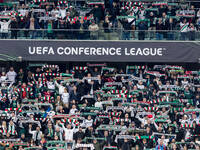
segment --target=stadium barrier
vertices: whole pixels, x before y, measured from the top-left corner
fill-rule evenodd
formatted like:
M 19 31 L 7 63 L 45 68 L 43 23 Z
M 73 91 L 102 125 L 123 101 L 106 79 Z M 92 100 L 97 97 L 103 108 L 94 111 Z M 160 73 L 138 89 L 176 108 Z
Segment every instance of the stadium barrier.
M 0 34 L 0 38 L 3 39 L 15 39 L 13 38 L 22 39 L 65 39 L 72 40 L 76 39 L 81 40 L 132 40 L 130 41 L 137 40 L 168 40 L 170 41 L 175 40 L 175 41 L 182 40 L 199 41 L 200 39 L 200 33 L 199 31 L 195 31 L 181 32 L 178 30 L 170 30 L 172 31 L 164 30 L 125 30 L 121 28 L 108 28 L 110 29 L 104 28 L 100 28 L 100 29 L 93 31 L 91 31 L 87 29 L 52 29 L 51 30 L 45 29 L 37 29 L 33 30 L 27 29 L 9 29 L 6 33 L 2 32 Z M 122 18 L 128 17 L 126 16 L 118 16 Z M 16 34 L 16 36 L 12 35 Z
M 0 40 L 0 59 L 6 61 L 69 61 L 86 61 L 90 60 L 92 62 L 96 61 L 113 62 L 165 62 L 172 63 L 185 62 L 198 63 L 200 54 L 199 47 L 200 42 L 160 42 L 156 41 L 152 42 L 144 42 L 136 41 L 138 42 L 122 41 L 69 41 L 64 41 L 32 40 Z

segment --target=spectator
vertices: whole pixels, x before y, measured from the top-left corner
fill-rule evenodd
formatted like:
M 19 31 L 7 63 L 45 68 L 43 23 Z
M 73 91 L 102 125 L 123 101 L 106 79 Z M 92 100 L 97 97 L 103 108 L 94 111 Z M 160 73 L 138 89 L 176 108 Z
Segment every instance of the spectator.
M 80 31 L 76 33 L 79 35 L 77 35 L 78 39 L 87 39 L 89 37 L 88 32 L 88 25 L 89 23 L 88 22 L 83 20 L 82 18 L 80 21 L 80 22 L 77 23 L 77 29 Z
M 42 131 L 41 133 L 40 128 L 41 127 L 37 126 L 35 131 L 32 131 L 32 126 L 30 123 L 29 128 L 29 133 L 32 134 L 32 138 L 36 144 L 37 145 L 39 145 L 39 143 L 42 137 Z
M 9 81 L 15 82 L 16 76 L 17 76 L 16 72 L 15 72 L 13 67 L 12 66 L 9 70 L 9 73 L 8 71 L 6 75 Z
M 12 20 L 10 24 L 11 30 L 11 38 L 14 39 L 12 38 L 17 39 L 17 35 L 18 29 L 17 31 L 18 27 L 18 23 L 16 18 L 12 18 Z
M 162 140 L 161 140 L 159 145 L 156 146 L 156 150 L 166 150 L 166 146 L 164 145 Z
M 8 36 L 9 24 L 10 26 L 11 20 L 7 21 L 5 20 L 7 19 L 4 19 L 0 21 L 1 29 L 2 37 L 1 35 L 2 39 L 6 39 Z
M 103 15 L 103 13 L 102 9 L 99 5 L 95 5 L 95 7 L 91 10 L 90 14 L 93 14 L 95 22 L 98 24 L 99 24 L 102 19 Z
M 141 21 L 138 26 L 138 31 L 139 29 L 138 35 L 138 39 L 141 40 L 145 40 L 145 31 L 149 30 L 148 29 L 147 26 L 144 21 Z
M 112 24 L 109 20 L 109 19 L 108 15 L 105 19 L 104 24 L 103 22 L 104 32 L 104 40 L 111 40 L 111 35 L 110 35 Z
M 164 27 L 162 20 L 163 19 L 159 19 L 157 23 L 156 24 L 156 39 L 159 40 L 163 40 L 163 36 L 164 32 L 163 33 Z
M 68 104 L 69 102 L 69 94 L 66 88 L 65 88 L 63 93 L 62 94 L 62 100 L 64 104 Z
M 37 30 L 41 28 L 40 27 L 37 21 L 38 20 L 33 19 L 35 18 L 30 18 L 30 22 L 29 20 L 26 25 L 26 29 L 29 29 L 30 31 L 30 33 L 31 39 L 35 39 L 36 38 L 38 33 Z
M 196 34 L 196 29 L 193 23 L 190 23 L 190 25 L 188 27 L 189 40 L 194 41 L 195 39 L 195 34 L 196 36 L 195 32 Z
M 65 6 L 61 7 L 59 11 L 59 16 L 62 18 L 60 19 L 64 19 L 66 16 L 66 12 L 67 14 L 65 7 L 63 7 Z
M 174 36 L 175 24 L 174 20 L 171 18 L 170 17 L 169 22 L 168 20 L 166 27 L 167 25 L 168 35 L 168 40 L 174 40 Z
M 97 40 L 98 38 L 98 32 L 99 28 L 97 24 L 96 25 L 94 20 L 93 20 L 91 25 L 89 25 L 90 37 L 91 40 Z
M 187 38 L 188 33 L 187 35 L 188 31 L 188 28 L 189 24 L 185 18 L 182 23 L 181 21 L 180 24 L 180 33 L 181 31 L 180 37 L 181 35 L 180 39 L 182 40 L 186 40 Z
M 130 22 L 129 23 L 127 19 L 123 20 L 125 21 L 119 20 L 123 27 L 123 31 L 122 38 L 124 40 L 130 40 L 130 32 L 132 23 L 136 20 L 134 19 Z

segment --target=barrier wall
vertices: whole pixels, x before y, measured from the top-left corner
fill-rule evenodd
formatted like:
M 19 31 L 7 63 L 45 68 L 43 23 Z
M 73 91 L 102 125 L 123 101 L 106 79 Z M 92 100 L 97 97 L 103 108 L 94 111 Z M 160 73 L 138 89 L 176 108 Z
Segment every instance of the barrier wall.
M 0 40 L 0 60 L 17 60 L 20 56 L 25 61 L 80 61 L 117 62 L 191 62 L 196 63 L 200 57 L 200 42 L 161 42 L 157 41 L 153 42 L 152 41 L 148 42 L 118 41 L 62 41 L 54 40 L 56 41 L 40 40 Z

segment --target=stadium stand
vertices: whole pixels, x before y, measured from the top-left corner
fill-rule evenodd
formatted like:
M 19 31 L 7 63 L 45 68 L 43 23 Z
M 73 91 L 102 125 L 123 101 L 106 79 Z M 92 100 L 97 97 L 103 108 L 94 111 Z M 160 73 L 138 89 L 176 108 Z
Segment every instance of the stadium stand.
M 29 64 L 28 67 L 23 69 L 18 66 L 18 70 L 12 67 L 5 73 L 6 68 L 2 68 L 0 98 L 0 149 L 22 150 L 43 149 L 69 150 L 73 149 L 78 150 L 111 150 L 115 149 L 122 150 L 129 150 L 160 149 L 167 150 L 194 149 L 199 150 L 199 137 L 200 131 L 199 127 L 200 95 L 199 78 L 200 72 L 193 70 L 189 67 L 168 65 L 121 66 L 115 67 L 111 64 L 101 63 L 89 63 L 86 65 L 70 65 L 66 68 L 63 64 L 54 65 L 50 64 Z
M 24 39 L 22 38 L 43 39 L 62 39 L 107 40 L 176 40 L 199 40 L 200 12 L 200 5 L 198 1 L 180 0 L 167 0 L 163 1 L 157 0 L 131 0 L 129 1 L 123 0 L 68 0 L 70 1 L 63 0 L 20 0 L 16 2 L 15 1 L 0 3 L 1 37 L 6 39 L 7 38 Z

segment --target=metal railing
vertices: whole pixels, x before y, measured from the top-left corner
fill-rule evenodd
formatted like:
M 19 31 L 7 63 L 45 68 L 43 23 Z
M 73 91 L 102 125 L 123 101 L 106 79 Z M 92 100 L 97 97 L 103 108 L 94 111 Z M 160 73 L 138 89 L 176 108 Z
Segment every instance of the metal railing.
M 188 40 L 193 41 L 199 41 L 200 39 L 200 31 L 196 31 L 182 32 L 175 30 L 177 31 L 169 31 L 147 30 L 125 30 L 118 28 L 116 29 L 101 29 L 94 31 L 85 30 L 73 29 L 58 29 L 54 30 L 42 29 L 33 30 L 23 29 L 16 29 L 8 30 L 5 32 L 0 32 L 0 39 L 54 39 L 79 40 L 169 40 L 184 41 Z

